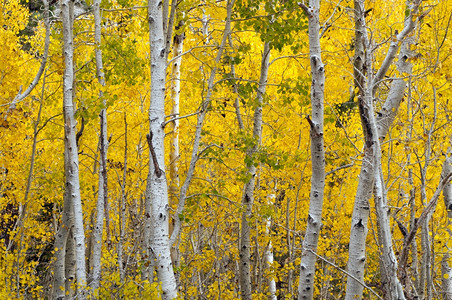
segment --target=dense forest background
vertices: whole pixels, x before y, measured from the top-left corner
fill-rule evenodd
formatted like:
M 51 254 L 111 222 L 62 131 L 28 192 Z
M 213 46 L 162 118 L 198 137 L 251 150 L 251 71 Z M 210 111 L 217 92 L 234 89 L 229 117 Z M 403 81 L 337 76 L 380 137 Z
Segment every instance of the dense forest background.
M 452 299 L 451 225 L 452 209 L 452 41 L 450 37 L 452 2 L 436 0 L 343 0 L 298 2 L 290 0 L 171 0 L 145 2 L 136 0 L 2 0 L 0 21 L 0 299 L 34 299 L 268 299 Z

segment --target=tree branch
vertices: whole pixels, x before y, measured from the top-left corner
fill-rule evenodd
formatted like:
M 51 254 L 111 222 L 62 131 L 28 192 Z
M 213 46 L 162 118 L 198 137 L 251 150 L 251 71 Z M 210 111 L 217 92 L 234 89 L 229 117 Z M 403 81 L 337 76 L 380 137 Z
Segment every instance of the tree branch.
M 46 64 L 47 60 L 50 41 L 50 32 L 49 9 L 49 4 L 48 0 L 43 0 L 44 5 L 44 9 L 45 31 L 46 29 L 45 38 L 44 51 L 40 67 L 35 77 L 31 83 L 26 90 L 22 94 L 22 85 L 19 89 L 18 93 L 11 103 L 5 117 L 7 116 L 9 111 L 16 109 L 16 103 L 26 98 L 36 86 L 38 83 L 42 74 L 43 74 Z
M 146 135 L 147 141 L 151 155 L 154 166 L 155 171 L 155 175 L 159 178 L 162 176 L 163 172 L 159 167 L 159 166 L 156 155 L 155 150 L 152 143 L 153 134 L 151 130 L 150 134 L 148 134 Z
M 310 252 L 314 255 L 328 264 L 332 266 L 346 275 L 352 278 L 353 279 L 365 288 L 367 289 L 378 298 L 378 299 L 383 300 L 375 291 L 357 278 L 343 269 L 319 255 L 317 253 L 310 249 L 304 249 L 309 252 Z

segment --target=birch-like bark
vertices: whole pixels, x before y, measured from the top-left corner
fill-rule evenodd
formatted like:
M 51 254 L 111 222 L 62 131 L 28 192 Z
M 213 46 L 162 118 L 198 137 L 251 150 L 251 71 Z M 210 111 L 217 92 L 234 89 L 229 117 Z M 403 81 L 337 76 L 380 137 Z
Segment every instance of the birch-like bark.
M 74 283 L 76 282 L 76 260 L 75 247 L 73 233 L 73 227 L 69 230 L 65 252 L 65 299 L 67 300 L 74 299 L 76 292 Z
M 169 225 L 168 227 L 169 216 L 168 187 L 165 173 L 164 146 L 164 129 L 161 125 L 165 120 L 164 102 L 165 98 L 166 71 L 165 34 L 163 28 L 162 1 L 148 0 L 148 11 L 149 33 L 151 60 L 151 98 L 149 112 L 150 131 L 147 137 L 150 152 L 148 181 L 149 187 L 147 198 L 150 199 L 151 205 L 150 209 L 151 233 L 150 247 L 153 254 L 157 270 L 158 278 L 161 284 L 162 292 L 162 299 L 174 299 L 177 295 L 177 288 L 170 254 L 169 233 Z
M 442 294 L 443 300 L 452 300 L 452 268 L 450 265 L 450 256 L 449 249 L 446 249 L 445 253 L 443 255 L 441 266 L 442 289 Z
M 100 128 L 99 145 L 100 149 L 99 162 L 98 193 L 96 208 L 96 219 L 93 232 L 92 277 L 91 287 L 95 294 L 100 285 L 101 273 L 102 239 L 105 211 L 108 196 L 107 189 L 107 151 L 108 147 L 107 130 L 106 100 L 103 96 L 102 88 L 99 92 L 99 101 L 101 101 L 103 106 L 100 113 Z M 101 0 L 94 0 L 93 4 L 95 27 L 95 42 L 96 76 L 101 87 L 105 87 L 105 77 L 103 71 L 102 53 L 100 48 L 101 44 L 101 23 L 100 8 Z
M 407 5 L 409 10 L 409 15 L 405 18 L 403 30 L 398 34 L 396 30 L 396 37 L 392 40 L 385 58 L 375 76 L 374 79 L 372 92 L 374 94 L 379 85 L 389 69 L 395 58 L 402 41 L 413 31 L 416 26 L 419 17 L 418 13 L 419 7 L 423 0 L 416 0 L 412 1 L 407 1 Z
M 169 123 L 171 127 L 170 130 L 172 133 L 170 153 L 170 176 L 171 180 L 169 186 L 170 198 L 177 198 L 177 192 L 179 188 L 179 155 L 179 119 L 177 119 L 179 117 L 180 79 L 181 74 L 180 72 L 182 57 L 184 33 L 182 33 L 174 36 L 173 46 L 174 56 L 177 57 L 172 63 L 171 68 L 171 86 L 170 88 L 172 104 L 171 116 L 177 118 Z
M 125 269 L 123 261 L 123 249 L 125 241 L 126 214 L 126 208 L 127 198 L 126 189 L 127 169 L 128 157 L 127 153 L 128 145 L 128 138 L 127 140 L 128 132 L 127 130 L 128 126 L 126 117 L 126 113 L 124 113 L 124 167 L 122 179 L 120 183 L 121 187 L 121 198 L 120 202 L 119 207 L 120 227 L 119 242 L 117 246 L 118 258 L 118 264 L 120 275 L 120 282 L 124 284 L 125 278 Z
M 197 122 L 190 163 L 185 180 L 180 190 L 178 206 L 175 213 L 176 217 L 175 219 L 174 230 L 171 236 L 170 243 L 172 246 L 179 236 L 181 228 L 181 221 L 179 216 L 183 213 L 185 202 L 187 196 L 188 188 L 191 182 L 199 156 L 199 146 L 201 139 L 202 128 L 208 111 L 208 108 L 211 102 L 215 79 L 218 65 L 223 54 L 224 49 L 226 45 L 228 34 L 229 36 L 231 22 L 232 8 L 234 4 L 234 0 L 229 0 L 227 4 L 227 14 L 225 27 L 223 37 L 215 60 L 215 64 L 211 71 L 207 85 L 207 91 L 204 100 L 201 104 L 200 111 L 198 115 Z
M 152 232 L 151 205 L 152 207 L 151 199 L 150 186 L 150 176 L 149 172 L 146 181 L 145 198 L 144 217 L 143 240 L 142 247 L 143 245 L 142 259 L 143 257 L 142 268 L 143 268 L 141 276 L 142 281 L 148 281 L 148 283 L 152 283 L 154 280 L 154 267 L 155 263 L 154 259 L 154 255 L 151 248 Z
M 379 226 L 378 231 L 381 250 L 381 256 L 380 254 L 381 264 L 383 269 L 381 273 L 382 277 L 383 288 L 385 292 L 385 299 L 403 300 L 405 297 L 402 286 L 398 279 L 397 274 L 398 266 L 392 244 L 392 235 L 390 226 L 384 180 L 382 171 L 381 156 L 381 151 L 377 151 L 375 163 L 375 175 L 376 179 L 375 184 L 375 202 L 378 226 Z
M 74 115 L 73 92 L 74 73 L 73 72 L 73 40 L 72 25 L 73 15 L 71 13 L 69 0 L 62 0 L 61 5 L 63 29 L 64 48 L 65 68 L 63 78 L 63 108 L 65 136 L 64 135 L 66 161 L 65 162 L 65 201 L 70 200 L 73 212 L 73 232 L 75 247 L 76 270 L 77 292 L 79 299 L 85 298 L 86 275 L 85 260 L 85 238 L 83 220 L 83 213 L 80 192 L 79 173 L 78 150 L 76 139 L 76 121 Z
M 250 228 L 249 219 L 252 214 L 252 210 L 254 199 L 254 190 L 257 173 L 256 167 L 254 162 L 255 156 L 259 149 L 262 133 L 262 121 L 263 99 L 265 93 L 267 82 L 269 65 L 270 51 L 270 46 L 268 42 L 265 42 L 262 56 L 259 83 L 257 91 L 257 105 L 255 109 L 253 120 L 253 146 L 246 150 L 246 158 L 251 162 L 247 168 L 247 173 L 250 179 L 248 181 L 245 185 L 242 198 L 243 211 L 241 221 L 241 237 L 239 251 L 240 262 L 239 275 L 239 279 L 242 295 L 242 299 L 251 300 L 252 296 L 252 289 L 250 268 L 251 262 L 250 254 L 251 246 Z
M 274 259 L 273 250 L 271 240 L 271 232 L 272 218 L 268 217 L 266 220 L 265 234 L 270 237 L 269 238 L 269 242 L 265 250 L 263 260 L 264 258 L 265 268 L 270 269 L 271 269 Z M 277 300 L 276 291 L 277 293 L 276 284 L 276 283 L 273 277 L 271 277 L 267 279 L 268 291 L 267 290 L 268 298 L 270 300 Z M 275 195 L 273 193 L 270 198 L 270 196 L 269 196 L 267 201 L 267 205 L 271 205 L 274 204 L 275 199 Z
M 185 36 L 183 32 L 174 36 L 173 45 L 173 56 L 177 58 L 171 62 L 171 84 L 170 89 L 172 106 L 171 115 L 174 119 L 170 124 L 170 132 L 172 132 L 169 159 L 170 157 L 169 175 L 170 181 L 169 188 L 170 206 L 177 204 L 177 197 L 180 185 L 179 174 L 179 161 L 180 157 L 179 150 L 179 118 L 179 104 L 181 72 L 180 71 L 182 61 L 183 41 Z M 171 248 L 173 264 L 177 267 L 179 266 L 179 249 L 174 245 L 170 244 Z M 170 234 L 172 234 L 174 227 L 174 221 L 171 220 L 170 227 Z M 177 272 L 176 279 L 178 282 L 179 272 Z M 184 23 L 181 22 L 176 29 Z M 173 216 L 173 218 L 178 218 L 178 216 Z
M 375 153 L 379 150 L 378 143 L 379 143 L 376 128 L 372 128 L 373 123 L 375 127 L 374 119 L 372 98 L 367 87 L 367 91 L 363 93 L 359 92 L 358 100 L 362 126 L 365 137 L 364 155 L 361 168 L 352 217 L 349 248 L 349 259 L 347 267 L 348 272 L 355 277 L 348 276 L 346 294 L 345 300 L 362 299 L 363 287 L 359 282 L 364 282 L 364 269 L 366 257 L 365 251 L 366 247 L 365 243 L 368 230 L 367 226 L 368 222 L 370 207 L 369 200 L 372 194 L 375 178 L 374 174 L 375 170 Z M 355 280 L 356 278 L 360 281 Z
M 61 300 L 65 298 L 65 284 L 66 280 L 65 271 L 65 255 L 67 242 L 72 219 L 72 205 L 69 197 L 67 197 L 65 192 L 64 199 L 63 209 L 62 216 L 62 223 L 60 227 L 56 233 L 54 246 L 55 250 L 55 260 L 53 274 L 54 272 L 53 292 L 52 299 Z M 66 160 L 66 153 L 65 155 L 65 162 Z
M 444 252 L 441 264 L 442 292 L 444 300 L 452 300 L 452 268 L 450 264 L 450 250 L 446 242 L 444 248 Z M 450 222 L 452 206 L 452 182 L 448 182 L 445 186 L 443 190 L 443 196 L 445 204 L 446 209 L 448 214 L 448 222 Z M 447 155 L 442 167 L 442 171 L 441 178 L 445 178 L 448 174 L 452 173 L 452 135 L 450 141 L 451 143 Z M 449 230 L 449 236 L 451 233 Z
M 448 218 L 452 218 L 452 182 L 448 182 L 444 188 L 443 192 L 443 196 L 446 209 L 448 214 Z M 452 172 L 452 135 L 451 137 L 451 144 L 448 150 L 447 156 L 442 168 L 442 177 L 444 177 L 448 174 Z
M 357 280 L 348 275 L 347 282 L 346 295 L 345 299 L 349 300 L 354 299 L 362 299 L 363 287 L 359 282 L 364 282 L 364 271 L 366 256 L 365 252 L 366 248 L 365 242 L 368 230 L 367 226 L 368 222 L 370 207 L 369 200 L 371 196 L 374 183 L 374 167 L 376 148 L 379 137 L 372 135 L 369 119 L 369 109 L 373 110 L 371 99 L 366 101 L 365 94 L 369 97 L 364 64 L 366 59 L 364 42 L 367 38 L 367 32 L 364 13 L 365 9 L 363 0 L 354 0 L 355 14 L 355 43 L 354 66 L 354 78 L 355 84 L 358 88 L 358 101 L 362 126 L 365 137 L 364 153 L 353 210 L 350 234 L 349 253 L 349 258 L 347 266 L 348 273 L 354 276 Z
M 392 236 L 388 212 L 385 184 L 383 176 L 381 157 L 381 148 L 376 152 L 375 170 L 376 182 L 374 191 L 375 195 L 375 203 L 378 227 L 378 232 L 380 244 L 382 252 L 381 259 L 381 271 L 383 288 L 386 298 L 391 299 L 405 299 L 402 284 L 398 279 L 397 275 L 398 265 L 392 245 Z M 377 128 L 379 140 L 383 140 L 394 120 L 396 116 L 403 97 L 406 86 L 406 81 L 402 78 L 396 78 L 392 83 L 388 96 L 383 106 L 378 115 L 377 122 Z M 397 69 L 400 74 L 412 74 L 412 66 L 408 59 L 410 58 L 409 44 L 413 42 L 409 38 L 405 38 L 402 45 L 397 64 Z
M 379 180 L 378 184 L 381 188 L 377 194 L 376 200 L 384 201 L 378 204 L 381 212 L 385 211 L 384 190 L 384 183 L 381 176 L 381 158 L 380 139 L 385 137 L 396 115 L 403 97 L 406 82 L 402 79 L 396 79 L 391 86 L 390 92 L 377 119 L 374 117 L 372 99 L 380 77 L 386 75 L 387 69 L 381 68 L 373 80 L 371 74 L 367 74 L 367 79 L 365 79 L 365 71 L 373 69 L 368 61 L 372 54 L 366 52 L 365 46 L 367 39 L 367 33 L 364 14 L 365 9 L 363 0 L 355 0 L 355 50 L 354 65 L 355 83 L 359 88 L 359 106 L 365 139 L 364 156 L 359 179 L 352 219 L 349 250 L 348 272 L 363 282 L 364 277 L 365 255 L 367 228 L 370 207 L 369 202 L 374 187 L 375 177 Z M 386 240 L 385 250 L 388 255 L 384 257 L 390 269 L 391 275 L 398 268 L 390 240 L 389 220 L 386 214 L 379 224 L 389 236 L 383 239 Z M 349 275 L 347 283 L 346 299 L 353 299 L 362 298 L 363 286 Z M 393 276 L 389 279 L 393 282 L 392 289 L 393 295 L 388 297 L 404 297 L 400 283 Z M 411 20 L 405 22 L 403 34 L 399 36 L 402 40 L 415 28 Z M 410 16 L 414 16 L 414 12 L 419 7 L 415 5 L 410 12 Z M 384 63 L 392 63 L 393 59 L 386 59 Z M 407 58 L 403 58 L 403 54 L 399 55 L 405 63 Z M 367 63 L 367 68 L 363 66 Z
M 307 220 L 307 225 L 303 245 L 300 268 L 300 275 L 298 287 L 298 299 L 312 299 L 314 291 L 315 265 L 317 258 L 312 252 L 317 252 L 318 241 L 322 224 L 322 213 L 324 196 L 325 178 L 325 161 L 323 128 L 324 126 L 324 96 L 325 74 L 324 66 L 321 56 L 320 33 L 320 0 L 310 0 L 309 7 L 302 6 L 309 21 L 308 29 L 309 35 L 309 43 L 312 81 L 311 86 L 311 118 L 307 117 L 310 127 L 312 172 L 311 181 L 310 202 Z

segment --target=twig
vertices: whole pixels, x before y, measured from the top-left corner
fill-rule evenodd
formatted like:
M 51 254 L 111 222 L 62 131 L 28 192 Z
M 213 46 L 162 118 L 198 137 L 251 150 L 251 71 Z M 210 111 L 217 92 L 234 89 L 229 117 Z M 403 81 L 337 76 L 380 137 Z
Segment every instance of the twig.
M 45 34 L 44 51 L 40 67 L 35 77 L 26 90 L 22 94 L 22 85 L 19 89 L 18 93 L 15 97 L 11 103 L 7 112 L 5 116 L 5 120 L 9 112 L 16 108 L 16 104 L 26 98 L 37 85 L 44 71 L 47 61 L 48 57 L 48 53 L 50 41 L 50 32 L 49 9 L 49 2 L 46 0 L 44 0 L 44 12 Z
M 187 118 L 198 114 L 202 111 L 197 111 L 197 112 L 182 116 L 175 117 L 162 123 L 161 126 L 163 128 L 169 123 L 170 123 L 177 120 Z
M 326 177 L 342 169 L 348 168 L 354 166 L 354 163 L 349 164 L 345 165 L 344 165 L 336 168 L 326 173 L 325 176 Z
M 155 170 L 155 175 L 159 178 L 162 176 L 163 172 L 159 167 L 156 155 L 152 142 L 153 134 L 151 130 L 150 134 L 147 134 L 146 136 L 149 148 L 154 166 Z

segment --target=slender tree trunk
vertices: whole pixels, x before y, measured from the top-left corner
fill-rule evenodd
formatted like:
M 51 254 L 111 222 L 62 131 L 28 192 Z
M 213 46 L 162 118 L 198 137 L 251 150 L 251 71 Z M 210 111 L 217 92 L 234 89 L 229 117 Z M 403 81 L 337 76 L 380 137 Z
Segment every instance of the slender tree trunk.
M 85 238 L 83 220 L 83 213 L 80 192 L 79 173 L 78 150 L 76 139 L 76 121 L 74 117 L 73 90 L 74 75 L 73 70 L 73 37 L 72 28 L 73 12 L 70 8 L 70 0 L 62 0 L 61 5 L 63 29 L 65 67 L 63 82 L 63 108 L 65 136 L 64 138 L 66 159 L 65 164 L 65 192 L 66 194 L 65 201 L 70 200 L 73 212 L 73 231 L 75 252 L 76 268 L 77 294 L 81 300 L 85 297 L 86 276 L 85 259 Z
M 446 242 L 443 247 L 444 251 L 441 264 L 442 291 L 443 299 L 446 300 L 452 300 L 452 270 L 451 263 L 450 250 Z M 445 186 L 443 190 L 443 196 L 445 204 L 446 209 L 448 214 L 448 222 L 450 225 L 450 219 L 452 216 L 452 182 L 448 182 Z M 446 157 L 446 159 L 443 164 L 441 177 L 444 178 L 448 174 L 452 173 L 452 135 L 450 138 L 450 145 Z M 449 236 L 451 233 L 449 230 Z
M 452 218 L 452 182 L 449 182 L 444 188 L 443 192 L 443 196 L 445 204 L 446 209 L 448 213 L 448 218 Z M 451 134 L 450 141 L 451 145 L 449 147 L 445 162 L 443 164 L 442 171 L 442 175 L 443 179 L 448 174 L 452 172 L 452 136 Z
M 165 120 L 165 112 L 164 107 L 166 76 L 166 56 L 165 39 L 163 26 L 162 3 L 159 1 L 149 0 L 148 5 L 149 14 L 148 19 L 149 23 L 151 60 L 151 101 L 149 111 L 150 132 L 147 138 L 150 151 L 148 185 L 149 183 L 149 195 L 145 195 L 151 202 L 150 212 L 151 228 L 151 237 L 150 247 L 154 257 L 156 265 L 158 278 L 161 284 L 163 299 L 174 299 L 177 295 L 177 288 L 170 254 L 169 233 L 169 216 L 168 187 L 165 173 L 164 148 L 164 129 L 162 126 Z
M 443 300 L 452 300 L 452 268 L 450 265 L 450 256 L 449 249 L 445 249 L 441 263 L 441 268 L 442 288 L 442 292 Z
M 325 74 L 324 65 L 321 58 L 320 33 L 320 0 L 310 0 L 309 7 L 302 6 L 309 20 L 309 43 L 312 81 L 311 86 L 311 95 L 312 119 L 307 118 L 310 125 L 311 149 L 312 172 L 311 181 L 310 202 L 305 236 L 303 241 L 303 245 L 300 268 L 300 275 L 298 289 L 298 299 L 313 299 L 316 257 L 314 253 L 317 249 L 319 236 L 322 225 L 322 213 L 324 196 L 325 180 L 325 168 L 324 135 L 323 129 L 324 119 L 324 96 Z
M 128 157 L 127 153 L 128 145 L 128 141 L 127 137 L 128 137 L 126 113 L 124 113 L 124 164 L 123 177 L 120 183 L 121 187 L 121 195 L 119 209 L 120 225 L 119 232 L 120 230 L 119 238 L 119 242 L 117 247 L 118 255 L 118 264 L 120 275 L 120 282 L 124 284 L 126 271 L 124 266 L 123 259 L 123 249 L 125 241 L 126 212 L 127 195 L 126 190 L 127 169 Z
M 240 264 L 239 277 L 242 296 L 242 299 L 250 300 L 252 296 L 252 288 L 250 268 L 251 262 L 250 256 L 251 244 L 250 229 L 249 220 L 252 215 L 252 210 L 254 199 L 254 190 L 256 177 L 257 175 L 255 163 L 255 156 L 259 149 L 262 132 L 262 121 L 263 99 L 265 93 L 268 75 L 270 52 L 270 47 L 269 43 L 265 43 L 262 56 L 260 78 L 257 93 L 257 106 L 255 109 L 253 121 L 254 121 L 253 134 L 254 145 L 251 148 L 247 149 L 246 156 L 247 157 L 246 161 L 250 161 L 247 167 L 247 173 L 250 179 L 245 185 L 242 200 L 243 212 L 241 222 L 241 240 L 239 250 Z
M 269 241 L 264 253 L 264 258 L 265 268 L 270 269 L 272 268 L 272 265 L 274 261 L 273 249 L 271 241 L 271 234 L 272 218 L 268 217 L 266 221 L 265 234 L 269 237 Z M 267 278 L 267 283 L 268 287 L 267 291 L 268 297 L 269 300 L 277 300 L 276 294 L 277 290 L 276 287 L 276 283 L 273 276 L 269 278 Z M 267 205 L 272 205 L 276 199 L 275 198 L 273 193 L 272 197 L 269 197 L 267 201 Z M 273 272 L 269 273 L 273 275 Z M 273 201 L 272 200 L 273 197 Z
M 215 61 L 215 65 L 211 70 L 207 85 L 207 89 L 205 97 L 200 106 L 200 110 L 198 113 L 196 128 L 192 150 L 190 163 L 185 180 L 181 187 L 179 195 L 179 202 L 176 211 L 176 216 L 180 216 L 183 212 L 188 190 L 192 179 L 199 156 L 206 149 L 199 150 L 199 149 L 204 121 L 208 111 L 209 106 L 211 102 L 215 79 L 217 70 L 217 66 L 219 63 L 226 45 L 228 35 L 230 34 L 230 29 L 232 10 L 234 4 L 234 0 L 229 0 L 227 3 L 227 14 L 225 27 L 222 41 L 218 50 Z M 172 246 L 180 235 L 181 227 L 181 219 L 178 217 L 175 218 L 174 230 L 171 236 L 170 243 Z
M 65 299 L 68 300 L 75 298 L 76 289 L 75 291 L 76 275 L 76 260 L 75 247 L 73 233 L 73 227 L 70 228 L 68 235 L 65 251 Z
M 103 106 L 100 113 L 100 128 L 99 145 L 100 149 L 99 162 L 98 195 L 96 210 L 96 219 L 93 232 L 93 258 L 92 281 L 91 286 L 95 294 L 100 285 L 101 273 L 102 240 L 105 211 L 105 207 L 108 199 L 107 184 L 107 151 L 108 147 L 107 130 L 107 125 L 106 102 L 101 89 L 99 92 L 99 98 Z M 101 23 L 100 8 L 101 0 L 94 0 L 93 4 L 94 10 L 95 32 L 95 42 L 96 76 L 100 85 L 103 87 L 105 86 L 105 79 L 103 71 L 103 65 L 101 49 Z
M 54 265 L 54 271 L 53 294 L 52 299 L 61 300 L 65 298 L 65 284 L 66 280 L 65 269 L 65 258 L 66 248 L 69 232 L 72 226 L 71 220 L 73 219 L 72 214 L 72 205 L 69 197 L 67 197 L 65 192 L 62 219 L 62 223 L 56 234 L 55 239 L 55 255 L 56 259 Z
M 185 35 L 183 33 L 174 35 L 173 46 L 173 55 L 175 59 L 171 64 L 171 88 L 170 86 L 172 105 L 171 116 L 176 119 L 172 122 L 170 123 L 172 135 L 171 137 L 170 154 L 170 167 L 169 165 L 170 173 L 170 182 L 169 186 L 170 206 L 172 207 L 177 204 L 178 200 L 177 198 L 180 184 L 179 175 L 179 162 L 180 158 L 179 149 L 179 119 L 177 119 L 180 116 L 179 111 L 179 106 L 181 74 L 180 70 L 182 61 L 183 42 Z M 180 252 L 177 245 L 171 245 L 172 259 L 173 263 L 179 271 L 180 259 Z M 170 228 L 170 234 L 172 234 L 174 227 L 174 221 L 171 219 Z M 177 283 L 179 280 L 179 272 L 177 272 L 176 277 Z M 178 218 L 178 216 L 173 216 L 173 218 Z M 181 22 L 179 26 L 183 25 Z
M 419 0 L 411 8 L 409 16 L 405 19 L 405 27 L 397 36 L 397 43 L 392 43 L 385 59 L 374 79 L 370 73 L 365 79 L 366 70 L 372 70 L 370 60 L 372 54 L 365 51 L 371 46 L 367 40 L 367 32 L 364 13 L 365 11 L 364 0 L 355 0 L 355 46 L 354 69 L 355 85 L 360 89 L 358 98 L 361 118 L 365 139 L 364 154 L 352 218 L 349 251 L 348 272 L 363 283 L 366 256 L 365 251 L 366 246 L 367 226 L 370 208 L 369 201 L 374 188 L 375 176 L 378 176 L 380 190 L 376 198 L 381 214 L 383 214 L 385 203 L 383 199 L 384 187 L 381 176 L 381 159 L 379 139 L 384 138 L 396 115 L 403 96 L 406 83 L 402 80 L 395 80 L 382 109 L 379 113 L 379 117 L 375 119 L 372 100 L 375 91 L 394 59 L 401 41 L 415 28 L 417 18 L 415 15 L 419 6 Z M 347 282 L 346 299 L 353 299 L 362 298 L 363 286 L 349 275 Z M 394 263 L 397 270 L 397 262 L 393 256 L 392 245 L 388 244 L 388 237 L 384 237 L 386 241 L 385 250 L 389 256 L 384 256 L 392 274 Z M 393 295 L 387 297 L 404 297 L 397 279 L 391 278 L 394 282 Z M 379 223 L 390 237 L 389 222 L 386 214 Z

